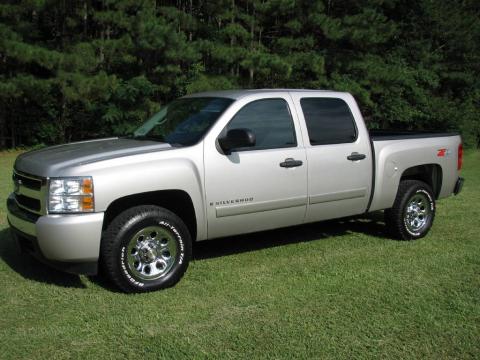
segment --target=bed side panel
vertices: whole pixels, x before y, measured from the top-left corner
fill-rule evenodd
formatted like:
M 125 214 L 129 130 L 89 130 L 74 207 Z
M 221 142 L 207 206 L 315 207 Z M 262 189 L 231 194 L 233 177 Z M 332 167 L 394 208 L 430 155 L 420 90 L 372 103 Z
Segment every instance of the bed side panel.
M 371 206 L 370 211 L 385 209 L 392 206 L 396 196 L 400 180 L 405 170 L 419 165 L 438 164 L 442 169 L 443 176 L 441 189 L 439 193 L 439 198 L 449 196 L 453 191 L 457 179 L 459 175 L 457 169 L 458 146 L 461 140 L 459 136 L 449 136 L 445 137 L 439 137 L 407 140 L 405 139 L 397 140 L 373 141 L 374 148 L 376 159 L 376 170 L 375 191 Z

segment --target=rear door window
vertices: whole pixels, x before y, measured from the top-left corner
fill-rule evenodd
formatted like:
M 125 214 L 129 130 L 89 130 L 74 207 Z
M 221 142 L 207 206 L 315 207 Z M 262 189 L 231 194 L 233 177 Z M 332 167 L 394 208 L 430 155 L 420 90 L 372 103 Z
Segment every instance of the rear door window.
M 341 99 L 335 98 L 316 98 L 310 97 L 308 98 L 302 98 L 300 102 L 306 123 L 310 142 L 311 145 L 340 144 L 338 143 L 350 143 L 355 141 L 357 137 L 357 133 L 354 118 L 346 102 Z

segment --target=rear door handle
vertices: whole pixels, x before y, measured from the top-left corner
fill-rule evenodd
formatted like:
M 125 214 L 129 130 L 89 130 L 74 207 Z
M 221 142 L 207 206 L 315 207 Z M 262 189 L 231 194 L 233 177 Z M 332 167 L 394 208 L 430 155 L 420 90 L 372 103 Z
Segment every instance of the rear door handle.
M 356 152 L 354 152 L 348 156 L 347 155 L 347 159 L 351 161 L 355 161 L 362 160 L 366 158 L 366 155 L 364 154 L 360 154 Z
M 280 163 L 279 165 L 282 167 L 288 168 L 293 167 L 297 167 L 302 165 L 304 163 L 300 160 L 296 160 L 292 158 L 288 158 L 284 160 L 286 161 Z

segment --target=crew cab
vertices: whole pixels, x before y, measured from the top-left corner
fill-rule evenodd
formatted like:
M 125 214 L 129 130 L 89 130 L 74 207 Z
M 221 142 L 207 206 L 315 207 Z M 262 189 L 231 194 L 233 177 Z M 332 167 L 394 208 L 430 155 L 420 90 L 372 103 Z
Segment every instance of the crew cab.
M 274 90 L 245 90 L 198 93 L 180 98 L 165 106 L 130 135 L 60 145 L 21 154 L 16 160 L 13 171 L 14 191 L 7 200 L 8 221 L 23 250 L 59 269 L 79 274 L 96 274 L 100 265 L 114 283 L 125 292 L 139 292 L 169 287 L 179 281 L 186 270 L 192 254 L 192 242 L 349 216 L 384 210 L 387 228 L 393 237 L 404 240 L 418 239 L 426 235 L 434 219 L 437 200 L 460 192 L 464 180 L 460 176 L 463 149 L 460 135 L 453 133 L 416 133 L 368 132 L 355 99 L 347 92 L 278 89 Z

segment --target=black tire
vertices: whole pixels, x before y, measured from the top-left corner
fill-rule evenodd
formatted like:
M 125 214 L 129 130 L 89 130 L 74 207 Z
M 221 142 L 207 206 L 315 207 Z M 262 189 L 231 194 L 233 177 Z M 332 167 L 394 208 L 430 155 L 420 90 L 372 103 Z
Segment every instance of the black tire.
M 413 240 L 421 238 L 425 236 L 432 226 L 435 215 L 435 199 L 432 190 L 429 185 L 421 181 L 415 180 L 405 180 L 400 182 L 396 198 L 392 208 L 384 211 L 386 227 L 394 238 L 401 240 Z
M 174 285 L 181 279 L 187 268 L 191 257 L 192 249 L 192 243 L 190 234 L 185 224 L 177 215 L 166 209 L 157 206 L 148 205 L 133 207 L 121 213 L 112 221 L 104 232 L 101 247 L 101 262 L 105 273 L 115 285 L 125 292 L 144 292 L 167 288 Z

